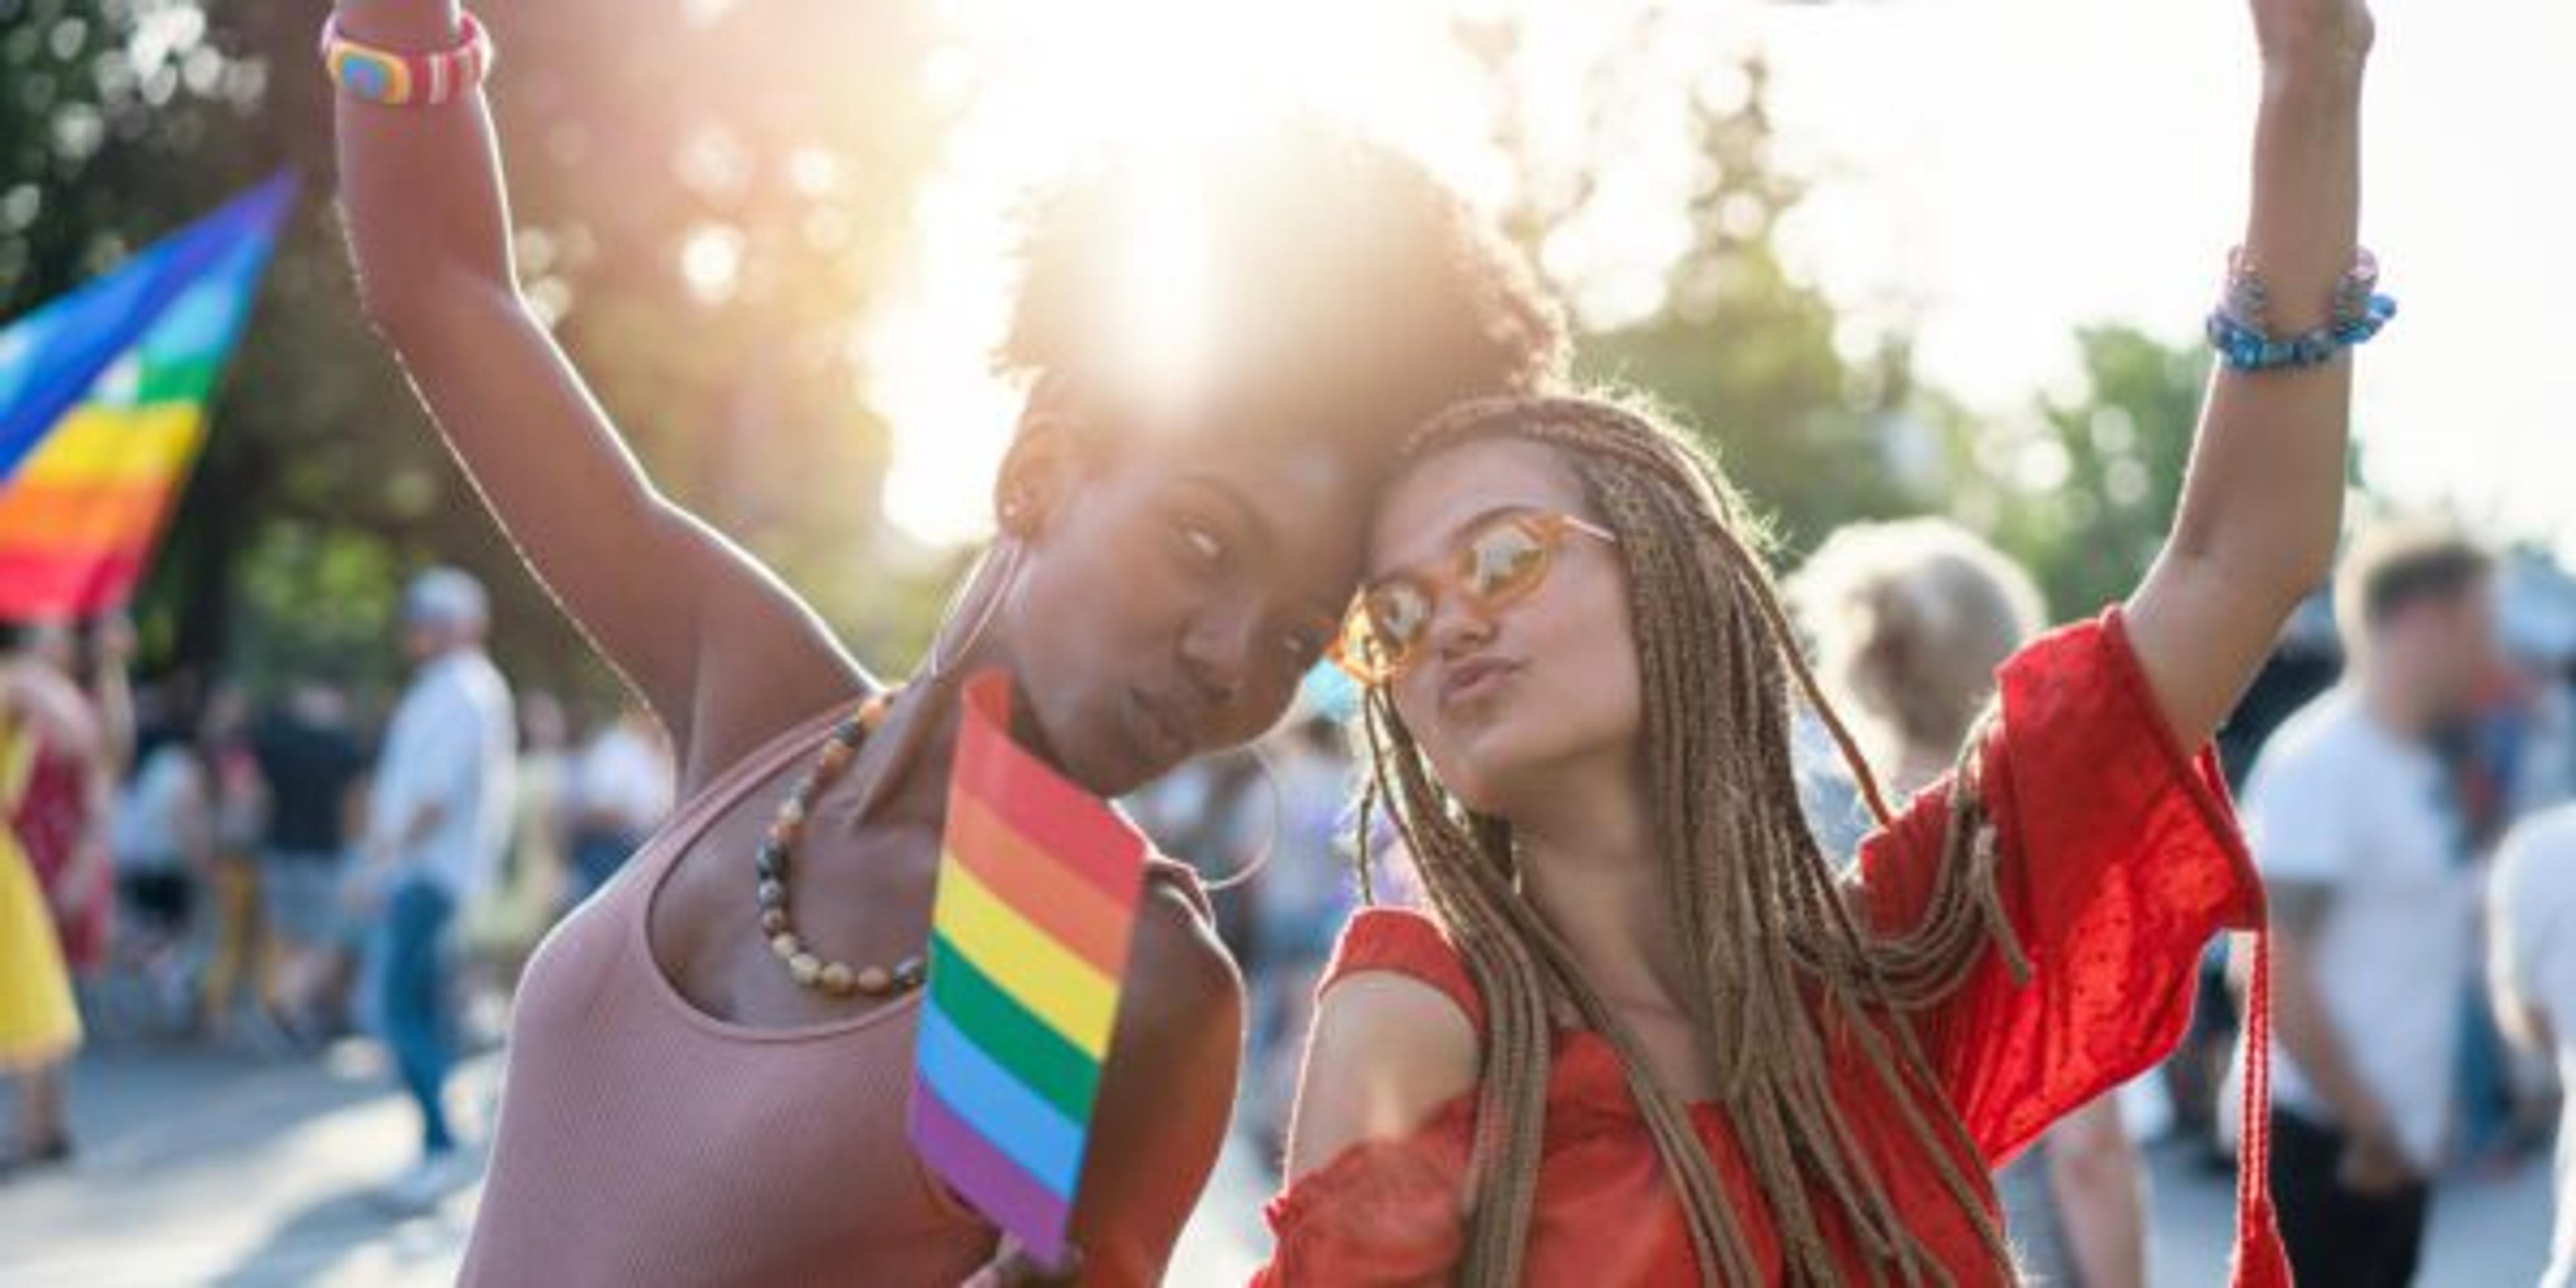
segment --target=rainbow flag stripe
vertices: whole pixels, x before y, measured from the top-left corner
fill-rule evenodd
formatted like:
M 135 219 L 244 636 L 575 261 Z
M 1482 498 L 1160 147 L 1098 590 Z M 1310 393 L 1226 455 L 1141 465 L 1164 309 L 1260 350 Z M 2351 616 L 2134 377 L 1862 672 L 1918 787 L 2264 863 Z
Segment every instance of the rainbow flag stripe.
M 1043 1261 L 1059 1264 L 1143 885 L 1147 846 L 1142 836 L 1100 800 L 1069 782 L 1009 740 L 1009 676 L 989 671 L 968 680 L 952 777 L 925 998 L 919 1021 L 910 1133 L 919 1156 L 959 1194 Z
M 208 406 L 250 308 L 279 223 L 292 198 L 293 180 L 282 175 L 142 251 L 117 270 L 23 317 L 0 333 L 0 618 L 87 617 L 119 606 L 129 597 L 204 439 Z

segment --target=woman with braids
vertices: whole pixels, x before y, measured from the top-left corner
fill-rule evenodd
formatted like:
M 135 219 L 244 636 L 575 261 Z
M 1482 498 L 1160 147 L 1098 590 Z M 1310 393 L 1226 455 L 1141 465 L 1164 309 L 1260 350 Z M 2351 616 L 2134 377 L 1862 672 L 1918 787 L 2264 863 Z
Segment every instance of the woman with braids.
M 1892 813 L 1837 722 L 1833 727 L 1878 819 L 1854 880 L 1840 882 L 1801 818 L 1790 753 L 1791 684 L 1825 706 L 1783 618 L 1753 525 L 1712 465 L 1649 415 L 1605 401 L 1505 398 L 1453 408 L 1419 432 L 1373 523 L 1363 594 L 1337 653 L 1371 684 L 1364 710 L 1376 790 L 1419 867 L 1429 912 L 1364 911 L 1347 930 L 1321 993 L 1265 1284 L 2004 1283 L 2016 1274 L 1988 1175 L 2064 1114 L 2153 1063 L 2182 1030 L 2198 951 L 2221 927 L 2257 928 L 2262 900 L 2205 741 L 2264 656 L 2289 609 L 2326 571 L 2340 520 L 2352 346 L 2387 317 L 2357 251 L 2359 98 L 2372 21 L 2360 0 L 2252 0 L 2264 71 L 2246 244 L 2211 332 L 2228 361 L 2209 393 L 2188 484 L 2165 549 L 2127 603 L 2026 646 L 2001 669 L 1998 699 L 1943 779 Z M 2239 1209 L 2239 1276 L 2283 1281 L 2256 1132 Z
M 992 496 L 1001 535 L 914 683 L 893 690 L 863 670 L 794 591 L 651 484 L 578 372 L 519 294 L 483 76 L 493 38 L 449 0 L 345 0 L 325 36 L 336 81 L 341 192 L 365 301 L 482 497 L 545 586 L 671 731 L 684 805 L 611 884 L 556 930 L 529 963 L 514 1014 L 500 1121 L 463 1280 L 474 1284 L 956 1285 L 996 1255 L 997 1231 L 938 1185 L 907 1147 L 905 1113 L 962 677 L 995 667 L 1013 678 L 1013 736 L 1084 791 L 1119 796 L 1198 753 L 1251 739 L 1279 718 L 1356 584 L 1368 506 L 1405 431 L 1453 399 L 1531 389 L 1557 370 L 1558 330 L 1516 260 L 1414 166 L 1342 139 L 1292 129 L 1167 180 L 1204 218 L 1206 287 L 1203 362 L 1169 385 L 1152 381 L 1120 345 L 1129 164 L 1086 170 L 1032 209 L 1023 282 L 1000 361 L 1030 392 Z M 1241 1038 L 1242 989 L 1183 870 L 1166 862 L 1148 880 L 1071 1216 L 1086 1283 L 1155 1281 L 1223 1138 Z
M 1858 746 L 1886 790 L 1909 796 L 1942 777 L 1993 694 L 1995 672 L 2047 621 L 2041 593 L 2026 570 L 1977 536 L 1941 518 L 1847 525 L 1833 532 L 1785 584 L 1788 602 L 1817 655 L 1817 672 L 1824 691 L 1850 721 Z M 2146 1279 L 2143 1164 L 2122 1123 L 2118 1094 L 2107 1094 L 2068 1114 L 1994 1178 L 2006 1229 L 2024 1271 L 2034 1282 L 2060 1288 L 2138 1288 Z

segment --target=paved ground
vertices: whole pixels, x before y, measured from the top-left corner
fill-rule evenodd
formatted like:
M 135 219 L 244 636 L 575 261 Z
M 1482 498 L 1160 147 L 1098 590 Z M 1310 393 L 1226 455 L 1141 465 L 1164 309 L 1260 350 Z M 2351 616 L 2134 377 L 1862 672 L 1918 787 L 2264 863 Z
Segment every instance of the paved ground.
M 79 1072 L 76 1122 L 85 1151 L 73 1167 L 0 1180 L 0 1283 L 16 1288 L 106 1288 L 430 1285 L 450 1282 L 476 1195 L 470 1187 L 427 1216 L 395 1217 L 372 1201 L 370 1188 L 407 1162 L 414 1127 L 365 1046 L 352 1043 L 319 1062 L 275 1062 L 133 1046 L 86 1058 Z M 2479 1288 L 2532 1283 L 2542 1263 L 2550 1206 L 2544 1160 L 2500 1178 L 2454 1184 L 2437 1205 L 2424 1286 Z M 2222 1283 L 2231 1208 L 2226 1183 L 2167 1150 L 2156 1154 L 2153 1253 L 2157 1288 L 2199 1288 Z M 1258 1205 L 1268 1186 L 1255 1160 L 1231 1153 L 1173 1268 L 1177 1285 L 1240 1284 L 1259 1254 Z M 489 1057 L 468 1067 L 460 1079 L 459 1103 L 477 1112 L 488 1106 L 496 1067 Z
M 374 1202 L 370 1191 L 409 1162 L 418 1128 L 367 1047 L 350 1043 L 322 1062 L 277 1064 L 191 1052 L 127 1050 L 83 1060 L 75 1085 L 75 1132 L 83 1151 L 72 1166 L 0 1180 L 0 1283 L 38 1288 L 157 1288 L 161 1285 L 422 1285 L 451 1283 L 470 1212 L 468 1197 L 426 1216 L 398 1220 Z M 464 1071 L 460 1104 L 478 1104 L 488 1095 L 493 1067 L 487 1059 Z

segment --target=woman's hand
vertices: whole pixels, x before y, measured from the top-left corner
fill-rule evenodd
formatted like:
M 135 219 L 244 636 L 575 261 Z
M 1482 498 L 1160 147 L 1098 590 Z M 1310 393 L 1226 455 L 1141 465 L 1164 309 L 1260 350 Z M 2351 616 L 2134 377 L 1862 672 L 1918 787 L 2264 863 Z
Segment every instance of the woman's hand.
M 2375 36 L 2375 22 L 2364 0 L 2251 0 L 2258 44 L 2268 73 L 2347 72 L 2357 74 L 2367 58 Z
M 1079 1271 L 1081 1260 L 1079 1249 L 1068 1243 L 1065 1248 L 1064 1265 L 1049 1266 L 1028 1252 L 1016 1237 L 1004 1235 L 993 1259 L 966 1280 L 960 1288 L 1022 1288 L 1026 1286 L 1071 1283 Z

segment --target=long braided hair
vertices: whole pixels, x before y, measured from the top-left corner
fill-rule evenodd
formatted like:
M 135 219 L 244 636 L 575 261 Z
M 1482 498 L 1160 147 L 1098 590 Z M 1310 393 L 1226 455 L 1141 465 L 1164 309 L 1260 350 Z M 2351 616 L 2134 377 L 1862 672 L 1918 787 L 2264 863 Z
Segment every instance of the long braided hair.
M 1960 1160 L 1977 1157 L 1957 1116 L 1934 1108 L 1930 1067 L 1903 1015 L 1948 996 L 1994 943 L 2016 972 L 2026 968 L 1993 894 L 1994 841 L 1977 796 L 1973 733 L 1954 780 L 1941 877 L 1921 922 L 1899 935 L 1868 931 L 1801 814 L 1790 752 L 1792 682 L 1827 722 L 1878 820 L 1890 818 L 1877 785 L 1799 654 L 1744 507 L 1709 459 L 1649 412 L 1594 397 L 1484 399 L 1454 408 L 1420 429 L 1406 449 L 1414 459 L 1475 438 L 1510 437 L 1554 446 L 1616 542 L 1627 576 L 1643 702 L 1642 753 L 1654 836 L 1675 838 L 1663 871 L 1699 986 L 1683 1004 L 1720 1072 L 1718 1097 L 1775 1230 L 1787 1282 L 1841 1283 L 1827 1231 L 1841 1227 L 1873 1283 L 1949 1283 L 1950 1275 L 1911 1232 L 1839 1110 L 1829 1082 L 1827 1031 L 1849 1035 L 2003 1273 L 2010 1253 Z M 1372 766 L 1361 818 L 1383 803 L 1418 866 L 1426 896 L 1476 979 L 1488 1016 L 1470 1166 L 1467 1283 L 1518 1284 L 1537 1179 L 1554 1014 L 1566 1012 L 1611 1041 L 1681 1206 L 1703 1282 L 1743 1284 L 1762 1280 L 1745 1214 L 1735 1209 L 1683 1103 L 1653 1074 L 1633 1033 L 1586 979 L 1564 943 L 1524 895 L 1508 822 L 1472 811 L 1442 789 L 1384 685 L 1366 695 L 1361 723 Z

